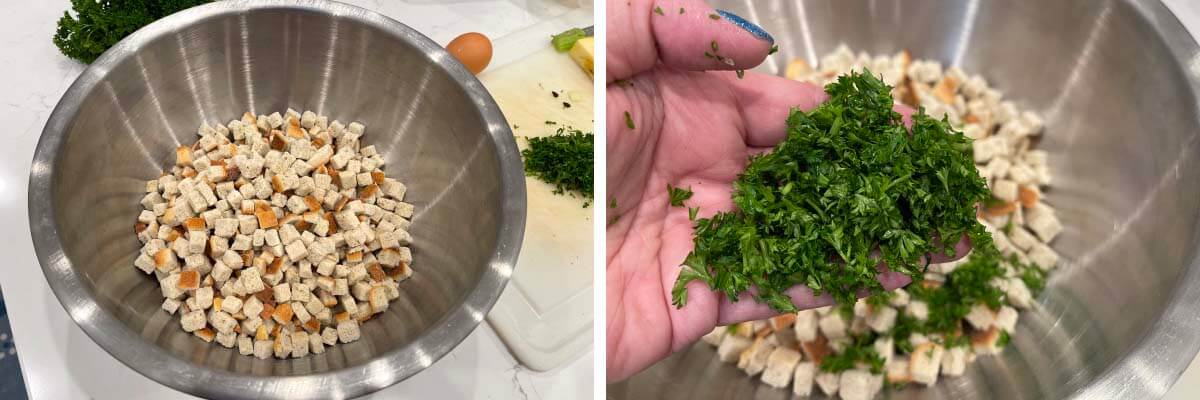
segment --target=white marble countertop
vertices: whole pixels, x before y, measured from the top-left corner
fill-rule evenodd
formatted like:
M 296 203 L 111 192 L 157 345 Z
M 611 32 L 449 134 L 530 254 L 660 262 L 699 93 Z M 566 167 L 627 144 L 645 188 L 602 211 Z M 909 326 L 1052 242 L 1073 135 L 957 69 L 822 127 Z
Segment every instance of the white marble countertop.
M 0 254 L 8 254 L 0 280 L 26 384 L 32 399 L 157 399 L 189 397 L 142 376 L 105 353 L 74 324 L 49 289 L 34 254 L 28 226 L 26 192 L 33 150 L 51 109 L 85 66 L 60 55 L 50 40 L 58 19 L 69 6 L 69 0 L 8 0 L 4 2 L 6 13 L 11 16 L 0 28 L 0 116 L 4 128 L 0 133 L 0 194 Z M 412 378 L 374 394 L 370 398 L 539 399 L 588 398 L 593 394 L 593 356 L 590 352 L 552 372 L 535 373 L 520 367 L 491 328 L 485 322 L 449 355 Z M 407 24 L 442 44 L 463 32 L 478 31 L 496 39 L 584 4 L 591 8 L 589 0 L 341 0 L 383 13 Z

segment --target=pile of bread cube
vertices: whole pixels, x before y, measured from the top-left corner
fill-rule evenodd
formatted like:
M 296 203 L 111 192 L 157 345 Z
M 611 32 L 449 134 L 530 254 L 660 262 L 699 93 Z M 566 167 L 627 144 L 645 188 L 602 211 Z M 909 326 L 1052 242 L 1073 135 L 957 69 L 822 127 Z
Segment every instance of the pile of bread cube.
M 385 160 L 373 146 L 360 146 L 365 127 L 356 122 L 345 125 L 309 111 L 299 113 L 290 109 L 285 114 L 255 115 L 248 112 L 225 125 L 201 125 L 195 145 L 177 147 L 174 165 L 159 178 L 148 181 L 135 231 L 143 245 L 133 265 L 156 279 L 165 298 L 161 309 L 172 314 L 180 313 L 180 327 L 200 338 L 260 358 L 290 358 L 323 353 L 326 347 L 359 339 L 361 323 L 384 311 L 400 295 L 399 283 L 412 276 L 409 225 L 415 208 L 404 200 L 407 186 L 383 173 Z
M 976 304 L 963 320 L 973 333 L 968 346 L 943 347 L 939 338 L 914 333 L 909 339 L 914 349 L 906 354 L 896 351 L 893 338 L 887 336 L 900 312 L 922 321 L 928 317 L 928 305 L 898 288 L 887 306 L 875 307 L 862 300 L 855 304 L 852 320 L 830 306 L 716 329 L 702 339 L 717 348 L 718 357 L 725 362 L 735 363 L 750 376 L 761 375 L 762 382 L 781 389 L 790 385 L 798 396 L 812 395 L 814 385 L 827 395 L 852 400 L 872 398 L 881 391 L 885 380 L 894 384 L 918 383 L 929 386 L 935 384 L 940 376 L 960 376 L 976 356 L 999 353 L 1001 336 L 1014 333 L 1020 310 L 1036 305 L 1030 291 L 1015 269 L 1002 262 L 1008 273 L 990 283 L 1005 292 L 1005 305 L 996 310 Z M 1020 112 L 1013 102 L 1003 100 L 1001 92 L 989 86 L 982 76 L 969 76 L 957 67 L 945 68 L 937 61 L 913 60 L 906 50 L 890 56 L 856 55 L 843 45 L 821 59 L 816 69 L 800 58 L 791 62 L 784 73 L 788 78 L 824 85 L 853 70 L 869 69 L 892 87 L 895 100 L 924 110 L 939 119 L 945 116 L 954 128 L 974 139 L 974 158 L 981 176 L 986 179 L 996 201 L 980 210 L 979 219 L 992 234 L 999 251 L 1047 271 L 1057 267 L 1060 258 L 1050 245 L 1063 229 L 1054 209 L 1043 201 L 1042 192 L 1052 181 L 1045 152 L 1034 148 L 1043 129 L 1043 120 L 1031 111 Z M 819 366 L 824 357 L 842 352 L 858 335 L 873 331 L 879 335 L 873 347 L 886 360 L 883 375 L 873 374 L 865 365 L 838 373 L 823 372 Z M 937 285 L 967 258 L 955 262 L 931 265 L 922 284 Z

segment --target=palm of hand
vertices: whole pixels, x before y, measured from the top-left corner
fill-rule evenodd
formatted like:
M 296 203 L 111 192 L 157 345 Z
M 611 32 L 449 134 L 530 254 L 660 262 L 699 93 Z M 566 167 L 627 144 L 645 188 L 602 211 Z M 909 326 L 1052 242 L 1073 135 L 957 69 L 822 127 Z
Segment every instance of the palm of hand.
M 630 115 L 641 116 L 635 130 L 619 136 L 609 135 L 609 192 L 617 207 L 609 209 L 608 250 L 607 259 L 609 372 L 621 377 L 631 372 L 622 362 L 645 358 L 658 359 L 690 343 L 717 326 L 721 301 L 718 293 L 696 286 L 685 309 L 678 309 L 670 304 L 670 290 L 679 272 L 679 266 L 692 247 L 692 229 L 687 207 L 670 207 L 666 184 L 689 188 L 695 193 L 684 205 L 699 208 L 702 217 L 733 209 L 730 193 L 733 182 L 744 168 L 749 156 L 762 149 L 749 143 L 746 111 L 729 84 L 732 73 L 678 71 L 660 67 L 632 79 L 632 86 L 609 86 L 610 114 L 624 115 L 618 110 L 611 110 L 613 104 L 631 104 Z

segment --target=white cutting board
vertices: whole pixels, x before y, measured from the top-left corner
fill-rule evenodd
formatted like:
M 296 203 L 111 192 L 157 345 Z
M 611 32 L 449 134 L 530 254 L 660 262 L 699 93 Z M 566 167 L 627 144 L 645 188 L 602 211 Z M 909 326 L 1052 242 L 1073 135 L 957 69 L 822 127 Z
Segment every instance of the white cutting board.
M 553 193 L 553 186 L 532 177 L 527 177 L 527 215 L 525 236 L 516 270 L 509 285 L 487 318 L 517 359 L 532 370 L 549 371 L 591 349 L 594 316 L 593 307 L 593 206 L 593 200 Z M 552 135 L 558 127 L 566 125 L 588 132 L 593 132 L 593 81 L 564 53 L 556 53 L 549 45 L 550 35 L 572 27 L 581 27 L 591 23 L 591 12 L 568 13 L 568 14 L 496 40 L 494 44 L 494 64 L 479 77 L 501 108 L 522 149 L 527 147 L 526 137 Z M 548 125 L 545 121 L 554 121 L 558 125 Z M 572 104 L 568 109 L 563 102 Z

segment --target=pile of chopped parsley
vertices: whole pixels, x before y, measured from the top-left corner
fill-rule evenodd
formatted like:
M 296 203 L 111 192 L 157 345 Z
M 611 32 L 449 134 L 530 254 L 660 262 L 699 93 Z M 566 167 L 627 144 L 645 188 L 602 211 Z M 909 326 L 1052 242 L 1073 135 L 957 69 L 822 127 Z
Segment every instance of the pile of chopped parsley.
M 787 120 L 787 139 L 769 154 L 751 157 L 747 168 L 734 183 L 733 202 L 737 210 L 695 220 L 694 248 L 686 259 L 672 293 L 674 305 L 681 307 L 687 303 L 686 283 L 699 280 L 735 301 L 740 293 L 755 290 L 754 299 L 780 312 L 798 311 L 784 291 L 795 285 L 806 285 L 818 294 L 828 293 L 840 304 L 853 304 L 860 290 L 878 294 L 884 290 L 876 279 L 878 265 L 884 261 L 890 269 L 919 280 L 926 266 L 918 261 L 924 255 L 941 251 L 952 256 L 953 246 L 941 247 L 934 238 L 943 238 L 951 244 L 966 234 L 975 246 L 991 247 L 991 239 L 976 218 L 976 205 L 991 196 L 973 163 L 970 140 L 943 120 L 932 119 L 921 110 L 914 116 L 911 132 L 905 127 L 899 114 L 893 111 L 892 89 L 869 71 L 844 75 L 824 88 L 830 99 L 810 112 L 794 110 Z
M 540 137 L 527 137 L 529 146 L 521 152 L 525 162 L 526 175 L 536 177 L 554 186 L 556 194 L 571 192 L 587 199 L 583 205 L 587 208 L 593 195 L 594 173 L 594 137 L 593 133 L 586 133 L 579 130 L 559 127 L 555 135 Z

